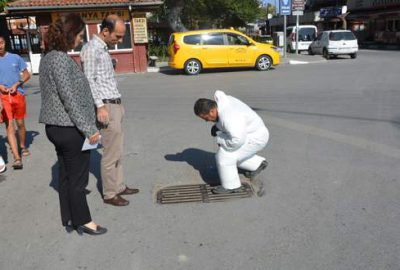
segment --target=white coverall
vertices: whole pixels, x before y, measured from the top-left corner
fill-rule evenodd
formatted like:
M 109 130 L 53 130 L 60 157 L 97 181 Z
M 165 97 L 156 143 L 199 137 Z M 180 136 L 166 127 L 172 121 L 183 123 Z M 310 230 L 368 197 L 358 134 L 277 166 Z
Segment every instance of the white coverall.
M 220 146 L 216 154 L 216 160 L 218 171 L 222 186 L 226 189 L 232 189 L 239 188 L 241 184 L 237 168 L 238 167 L 245 170 L 252 171 L 256 170 L 266 158 L 264 158 L 255 154 L 261 150 L 266 146 L 269 139 L 269 133 L 262 119 L 247 105 L 241 101 L 218 90 L 215 93 L 214 98 L 218 106 L 218 121 L 216 125 L 219 130 L 217 133 L 217 143 Z

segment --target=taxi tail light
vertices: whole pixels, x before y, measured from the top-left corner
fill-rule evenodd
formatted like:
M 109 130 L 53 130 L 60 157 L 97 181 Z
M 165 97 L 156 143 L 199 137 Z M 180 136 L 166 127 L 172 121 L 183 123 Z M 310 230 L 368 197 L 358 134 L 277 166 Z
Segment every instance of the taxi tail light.
M 175 55 L 180 48 L 179 43 L 178 45 L 175 41 L 173 47 L 173 48 Z

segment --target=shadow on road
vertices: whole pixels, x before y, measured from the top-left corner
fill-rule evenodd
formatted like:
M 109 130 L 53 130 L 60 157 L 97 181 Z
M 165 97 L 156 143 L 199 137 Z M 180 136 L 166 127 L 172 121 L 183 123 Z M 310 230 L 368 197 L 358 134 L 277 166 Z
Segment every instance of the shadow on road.
M 7 138 L 5 137 L 1 137 L 0 140 L 0 154 L 3 158 L 6 164 L 7 163 L 9 162 L 8 157 L 7 144 L 8 146 Z M 25 143 L 27 148 L 33 143 L 35 137 L 39 135 L 40 133 L 36 131 L 27 131 L 26 134 L 26 139 Z M 18 132 L 16 132 L 16 137 L 18 141 L 19 139 Z M 19 145 L 19 140 L 18 143 Z
M 205 151 L 200 149 L 192 148 L 188 148 L 179 153 L 173 154 L 169 154 L 165 155 L 165 159 L 169 161 L 181 162 L 185 162 L 191 166 L 198 171 L 204 182 L 212 186 L 219 185 L 220 183 L 217 170 L 215 159 L 215 154 L 210 152 Z

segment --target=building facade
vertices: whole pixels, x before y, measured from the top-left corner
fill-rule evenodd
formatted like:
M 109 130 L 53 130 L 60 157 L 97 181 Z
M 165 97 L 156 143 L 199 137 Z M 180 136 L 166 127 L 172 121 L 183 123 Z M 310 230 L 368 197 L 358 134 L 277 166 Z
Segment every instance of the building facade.
M 9 3 L 6 9 L 8 25 L 10 32 L 10 38 L 12 50 L 22 55 L 26 59 L 30 66 L 32 73 L 38 73 L 38 69 L 43 47 L 43 37 L 49 25 L 63 14 L 71 12 L 80 14 L 86 24 L 85 34 L 84 38 L 86 42 L 95 34 L 99 32 L 99 27 L 103 19 L 110 14 L 116 14 L 122 18 L 125 22 L 127 29 L 123 42 L 109 49 L 111 56 L 116 62 L 116 73 L 131 72 L 147 72 L 147 45 L 148 41 L 147 26 L 147 14 L 152 11 L 158 8 L 163 2 L 158 0 L 118 0 L 114 1 L 106 0 L 50 0 L 46 1 L 38 0 L 18 0 Z M 70 52 L 69 53 L 78 63 L 81 46 Z M 22 20 L 27 23 L 17 23 Z M 14 30 L 19 28 L 21 31 Z

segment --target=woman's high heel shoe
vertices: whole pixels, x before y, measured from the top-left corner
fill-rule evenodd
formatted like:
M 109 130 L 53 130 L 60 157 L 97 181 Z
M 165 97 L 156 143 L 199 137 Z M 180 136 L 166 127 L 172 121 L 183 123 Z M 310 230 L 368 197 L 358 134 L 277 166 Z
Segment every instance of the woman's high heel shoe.
M 97 226 L 96 230 L 94 230 L 83 225 L 81 225 L 76 228 L 76 229 L 79 235 L 83 235 L 81 234 L 86 233 L 90 235 L 98 235 L 105 234 L 107 231 L 107 229 L 102 227 L 98 225 Z

